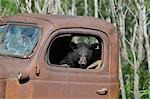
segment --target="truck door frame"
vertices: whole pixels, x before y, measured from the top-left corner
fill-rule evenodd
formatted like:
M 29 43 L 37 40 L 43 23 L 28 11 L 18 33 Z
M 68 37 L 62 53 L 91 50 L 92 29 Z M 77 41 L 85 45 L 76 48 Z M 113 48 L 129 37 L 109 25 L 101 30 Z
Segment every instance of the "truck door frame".
M 59 86 L 58 83 L 61 85 L 62 84 L 60 83 L 71 84 L 69 85 L 73 86 L 74 83 L 79 85 L 81 88 L 80 83 L 82 83 L 81 85 L 85 84 L 85 85 L 83 88 L 89 87 L 90 86 L 86 86 L 91 84 L 91 90 L 93 90 L 92 88 L 92 84 L 95 91 L 94 94 L 96 99 L 99 97 L 99 98 L 108 99 L 109 95 L 110 80 L 109 69 L 110 58 L 109 55 L 110 42 L 109 38 L 107 34 L 101 31 L 97 30 L 88 29 L 82 28 L 68 28 L 66 29 L 61 29 L 56 31 L 51 34 L 50 35 L 43 49 L 41 56 L 39 60 L 40 60 L 38 64 L 40 69 L 40 74 L 37 81 L 38 83 L 38 84 L 34 86 L 45 85 L 41 83 L 43 82 L 52 83 L 55 85 L 54 83 L 57 83 L 57 85 L 54 87 Z M 66 68 L 62 68 L 54 66 L 49 66 L 48 62 L 47 64 L 47 60 L 46 56 L 48 47 L 51 42 L 52 39 L 59 35 L 60 35 L 64 33 L 78 33 L 95 35 L 101 38 L 104 44 L 103 49 L 104 50 L 103 54 L 104 58 L 102 67 L 98 70 L 86 69 Z M 101 89 L 105 88 L 105 86 L 108 91 L 109 92 L 105 95 L 99 95 L 97 94 L 97 90 L 101 90 Z M 58 95 L 60 95 L 60 97 L 71 97 L 66 95 L 65 94 L 65 92 L 57 94 L 56 92 L 53 92 L 53 95 L 49 95 L 53 97 L 55 95 L 57 95 L 57 98 L 59 97 Z M 60 86 L 60 87 L 64 88 L 70 88 L 72 87 L 66 86 L 64 87 Z M 67 89 L 66 93 L 69 92 L 72 96 L 72 93 L 68 91 L 71 89 Z M 41 97 L 40 96 L 41 91 L 39 91 L 39 97 L 36 95 L 37 98 Z M 83 93 L 89 93 L 87 92 L 82 92 L 81 95 L 85 94 Z M 52 86 L 51 89 L 47 92 L 50 92 L 53 88 Z M 90 98 L 88 99 L 91 99 L 89 95 L 86 96 Z M 49 85 L 48 87 L 43 87 L 46 88 L 48 90 Z M 84 98 L 86 97 L 81 97 L 81 99 Z M 58 91 L 57 89 L 58 87 L 55 89 Z M 95 88 L 98 87 L 99 85 L 99 88 Z M 90 90 L 88 89 L 87 89 L 88 91 Z M 76 84 L 75 86 L 77 87 Z M 37 88 L 36 91 L 38 90 Z M 78 95 L 80 94 L 75 94 Z M 42 94 L 44 94 L 43 92 Z

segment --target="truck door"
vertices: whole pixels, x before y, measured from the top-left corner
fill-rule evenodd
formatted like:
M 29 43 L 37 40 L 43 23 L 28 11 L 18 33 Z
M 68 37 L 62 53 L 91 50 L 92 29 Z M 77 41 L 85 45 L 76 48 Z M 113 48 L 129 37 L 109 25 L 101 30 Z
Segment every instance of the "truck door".
M 109 47 L 110 43 L 109 41 L 109 37 L 103 32 L 95 30 L 74 28 L 75 29 L 64 29 L 58 30 L 50 35 L 42 51 L 42 53 L 39 60 L 38 67 L 40 69 L 40 73 L 36 80 L 34 84 L 34 92 L 33 97 L 36 99 L 111 99 L 109 98 L 110 90 L 110 82 L 109 67 L 110 63 L 109 52 L 110 54 Z M 98 45 L 94 50 L 92 55 L 94 55 L 90 61 L 88 61 L 88 66 L 83 68 L 79 66 L 71 66 L 66 63 L 67 64 L 60 64 L 60 62 L 67 54 L 68 53 L 72 51 L 72 50 L 70 46 L 70 42 L 79 43 L 85 43 L 90 44 L 97 43 Z M 91 66 L 94 65 L 96 66 Z

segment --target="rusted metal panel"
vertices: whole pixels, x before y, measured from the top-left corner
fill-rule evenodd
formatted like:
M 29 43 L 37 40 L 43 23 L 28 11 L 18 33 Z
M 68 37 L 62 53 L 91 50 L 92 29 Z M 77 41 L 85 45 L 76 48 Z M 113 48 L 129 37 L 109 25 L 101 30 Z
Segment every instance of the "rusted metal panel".
M 5 67 L 2 65 L 0 65 L 0 99 L 4 99 L 5 98 L 6 84 L 6 80 L 7 76 Z
M 35 99 L 32 97 L 33 91 L 33 87 L 32 82 L 31 82 L 21 85 L 20 84 L 17 79 L 7 79 L 7 83 L 6 90 L 7 88 L 5 95 L 6 99 Z
M 33 94 L 36 99 L 39 97 L 41 97 L 41 99 L 47 99 L 47 97 L 55 97 L 55 99 L 108 99 L 108 96 L 106 95 L 100 95 L 96 92 L 99 90 L 97 90 L 98 88 L 101 89 L 106 86 L 102 84 L 88 83 L 90 84 L 71 82 L 56 82 L 58 81 L 53 82 L 49 81 L 50 82 L 46 81 L 44 82 L 39 82 L 35 84 L 36 87 L 35 88 L 37 91 Z M 41 87 L 44 90 L 46 90 L 46 93 L 45 91 L 41 91 Z M 90 87 L 87 87 L 88 86 Z M 85 90 L 82 90 L 83 89 Z
M 51 98 L 58 99 L 116 99 L 118 96 L 118 75 L 119 45 L 118 34 L 115 29 L 113 25 L 104 21 L 94 18 L 90 17 L 72 16 L 59 16 L 55 15 L 35 14 L 19 14 L 21 15 L 2 17 L 0 21 L 0 25 L 11 23 L 19 25 L 23 25 L 34 26 L 38 27 L 40 30 L 40 36 L 36 45 L 31 54 L 27 58 L 23 59 L 24 58 L 11 57 L 3 55 L 0 56 L 0 99 L 47 99 Z M 53 64 L 48 64 L 45 57 L 47 53 L 48 48 L 53 39 L 58 35 L 68 34 L 70 33 L 74 33 L 77 31 L 85 35 L 90 35 L 88 34 L 94 35 L 102 39 L 104 42 L 103 51 L 104 49 L 103 57 L 104 59 L 102 68 L 99 70 L 82 69 L 68 68 L 62 68 L 54 67 Z
M 6 87 L 6 79 L 0 79 L 0 99 L 5 99 L 5 95 Z

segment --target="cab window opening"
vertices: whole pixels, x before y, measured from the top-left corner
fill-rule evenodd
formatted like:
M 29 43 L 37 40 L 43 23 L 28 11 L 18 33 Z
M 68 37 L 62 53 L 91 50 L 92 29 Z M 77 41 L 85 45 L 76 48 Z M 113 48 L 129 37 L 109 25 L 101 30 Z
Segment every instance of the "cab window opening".
M 79 34 L 75 33 L 77 34 L 65 35 L 63 37 L 63 33 L 61 36 L 55 38 L 50 45 L 48 52 L 48 62 L 49 64 L 53 64 L 53 66 L 64 67 L 74 68 L 89 69 L 97 69 L 101 67 L 102 66 L 102 62 L 103 50 L 102 52 L 103 43 L 102 39 L 100 37 L 86 34 Z

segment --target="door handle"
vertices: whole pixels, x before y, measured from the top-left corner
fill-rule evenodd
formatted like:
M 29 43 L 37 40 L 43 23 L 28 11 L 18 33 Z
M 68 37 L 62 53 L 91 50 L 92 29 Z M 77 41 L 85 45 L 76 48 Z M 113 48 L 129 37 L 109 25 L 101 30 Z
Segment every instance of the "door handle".
M 29 81 L 29 75 L 27 73 L 23 72 L 19 72 L 17 76 L 17 78 L 20 84 L 21 84 L 25 83 Z
M 103 89 L 97 90 L 97 94 L 102 95 L 106 95 L 108 91 L 107 88 L 101 88 Z

